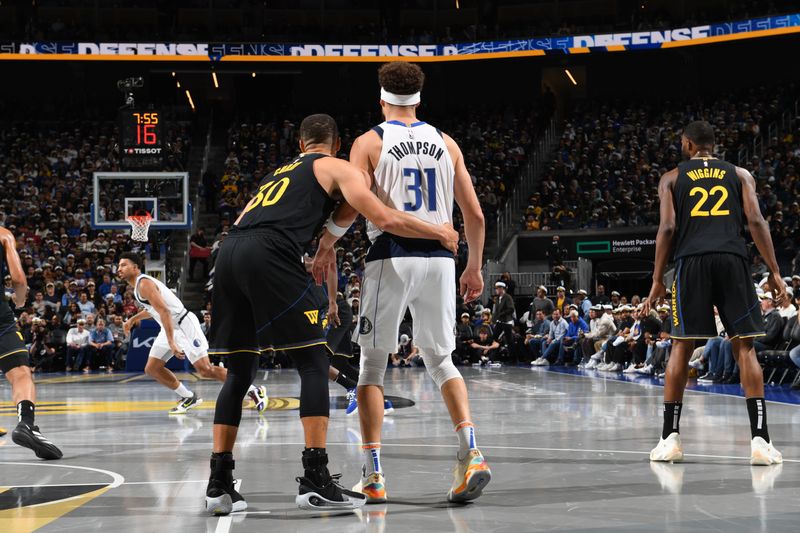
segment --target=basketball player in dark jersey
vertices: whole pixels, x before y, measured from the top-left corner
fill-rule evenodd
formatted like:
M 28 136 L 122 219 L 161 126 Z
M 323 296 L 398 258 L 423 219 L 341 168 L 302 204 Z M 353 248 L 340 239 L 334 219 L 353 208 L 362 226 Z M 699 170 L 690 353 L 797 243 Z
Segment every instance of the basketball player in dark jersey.
M 0 299 L 0 368 L 11 385 L 13 401 L 17 405 L 18 424 L 12 433 L 12 440 L 18 445 L 32 449 L 37 457 L 50 460 L 62 458 L 62 452 L 39 432 L 39 428 L 35 424 L 35 388 L 29 363 L 29 355 L 17 327 L 13 311 L 5 299 Z M 6 229 L 0 227 L 0 273 L 4 272 L 7 265 L 14 289 L 12 300 L 17 308 L 24 307 L 28 291 L 27 281 L 16 248 L 15 236 Z
M 228 374 L 217 400 L 214 423 L 214 446 L 206 498 L 206 509 L 213 514 L 228 514 L 234 509 L 247 508 L 243 498 L 234 488 L 232 474 L 234 463 L 232 455 L 242 411 L 242 400 L 258 369 L 259 353 L 270 350 L 286 350 L 293 358 L 301 377 L 300 415 L 305 437 L 305 449 L 302 455 L 304 476 L 297 479 L 301 486 L 295 502 L 304 509 L 354 509 L 366 503 L 363 494 L 348 491 L 339 486 L 327 469 L 326 438 L 329 413 L 328 379 L 329 359 L 319 310 L 323 304 L 303 263 L 303 251 L 325 224 L 328 231 L 340 234 L 347 230 L 343 224 L 355 208 L 377 225 L 397 235 L 435 240 L 454 252 L 457 246 L 458 234 L 448 225 L 433 225 L 385 206 L 368 190 L 366 174 L 349 163 L 334 157 L 341 147 L 336 122 L 329 115 L 312 115 L 302 121 L 299 133 L 301 154 L 289 164 L 279 168 L 262 180 L 256 195 L 247 205 L 220 249 L 215 268 L 210 354 L 224 356 Z M 347 202 L 329 219 L 338 199 Z
M 711 156 L 715 141 L 713 127 L 705 121 L 695 121 L 686 126 L 681 139 L 683 155 L 690 158 L 662 176 L 659 186 L 660 206 L 660 225 L 656 241 L 656 253 L 652 287 L 644 313 L 667 293 L 663 279 L 670 252 L 674 244 L 675 276 L 671 291 L 672 348 L 665 378 L 664 399 L 664 421 L 661 439 L 650 455 L 651 461 L 682 461 L 683 452 L 679 434 L 679 422 L 690 357 L 696 340 L 717 337 L 713 310 L 715 305 L 725 329 L 733 344 L 734 354 L 739 366 L 751 425 L 751 465 L 768 465 L 782 462 L 782 456 L 772 445 L 768 431 L 762 371 L 756 359 L 753 339 L 764 335 L 763 321 L 748 263 L 748 256 L 743 231 L 746 218 L 750 233 L 769 270 L 769 286 L 776 301 L 781 302 L 786 296 L 785 286 L 780 274 L 768 226 L 759 209 L 754 180 L 749 171 Z

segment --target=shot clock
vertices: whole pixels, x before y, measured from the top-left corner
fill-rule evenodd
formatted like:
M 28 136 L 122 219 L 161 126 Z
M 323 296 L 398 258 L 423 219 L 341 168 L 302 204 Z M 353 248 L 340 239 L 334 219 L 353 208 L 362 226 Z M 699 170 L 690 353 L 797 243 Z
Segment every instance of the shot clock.
M 122 170 L 146 171 L 159 171 L 163 169 L 163 144 L 160 112 L 153 110 L 126 109 L 119 112 L 120 150 Z

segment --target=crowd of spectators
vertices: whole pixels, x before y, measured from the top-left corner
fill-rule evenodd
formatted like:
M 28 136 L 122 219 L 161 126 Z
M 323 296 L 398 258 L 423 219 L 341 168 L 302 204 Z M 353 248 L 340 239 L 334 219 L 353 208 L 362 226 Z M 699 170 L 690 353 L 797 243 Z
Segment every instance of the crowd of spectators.
M 469 124 L 455 120 L 431 121 L 455 139 L 459 143 L 488 224 L 495 220 L 495 214 L 511 194 L 534 141 L 546 123 L 552 109 L 545 106 L 526 109 L 508 109 L 492 111 L 475 111 Z M 214 252 L 241 210 L 254 194 L 260 180 L 275 168 L 288 162 L 297 155 L 298 145 L 296 121 L 285 119 L 281 121 L 245 122 L 236 124 L 229 129 L 228 153 L 223 164 L 224 171 L 219 179 L 211 173 L 204 177 L 203 187 L 206 209 L 220 213 L 220 222 L 214 233 L 211 261 L 216 257 Z M 338 289 L 349 301 L 352 296 L 346 286 L 351 278 L 360 280 L 364 267 L 363 261 L 369 244 L 363 218 L 359 218 L 341 242 L 338 259 L 340 282 Z M 342 146 L 340 157 L 346 157 L 355 138 L 383 120 L 373 115 L 347 117 L 339 123 Z M 459 270 L 466 264 L 467 254 L 466 239 L 462 230 L 457 261 Z M 453 225 L 461 231 L 463 225 L 460 213 L 457 209 Z M 313 255 L 316 245 L 313 241 L 306 253 Z
M 656 226 L 658 222 L 658 204 L 657 185 L 661 175 L 681 162 L 680 133 L 683 126 L 694 119 L 706 119 L 715 126 L 717 138 L 716 154 L 749 170 L 755 176 L 762 212 L 770 223 L 779 261 L 784 271 L 797 273 L 794 260 L 800 239 L 800 205 L 796 200 L 800 187 L 800 140 L 797 120 L 779 135 L 767 136 L 768 125 L 778 119 L 783 111 L 795 109 L 800 93 L 796 86 L 788 85 L 775 90 L 753 89 L 703 102 L 662 104 L 657 107 L 627 103 L 578 106 L 568 119 L 551 164 L 545 171 L 522 216 L 521 229 L 529 231 L 571 229 L 593 229 L 632 226 Z M 763 143 L 763 153 L 751 149 L 757 136 Z M 765 91 L 775 95 L 771 98 L 762 98 Z
M 706 119 L 715 127 L 717 138 L 715 154 L 749 169 L 757 179 L 761 195 L 776 187 L 776 182 L 786 181 L 783 203 L 779 206 L 789 214 L 791 203 L 788 196 L 793 194 L 797 175 L 795 160 L 796 137 L 790 131 L 785 138 L 764 139 L 769 145 L 763 161 L 751 151 L 751 159 L 739 161 L 740 150 L 753 146 L 753 140 L 767 130 L 766 126 L 779 118 L 784 109 L 792 109 L 800 94 L 795 86 L 788 86 L 773 90 L 755 88 L 735 94 L 717 96 L 706 101 L 661 103 L 657 106 L 627 102 L 603 103 L 587 103 L 576 107 L 567 119 L 563 134 L 549 166 L 540 178 L 538 189 L 531 195 L 522 220 L 522 229 L 531 231 L 553 229 L 591 229 L 627 226 L 658 225 L 657 185 L 661 175 L 681 162 L 680 131 L 692 120 Z M 764 99 L 765 92 L 776 96 Z
M 118 281 L 115 274 L 117 259 L 122 252 L 132 250 L 128 231 L 95 231 L 90 225 L 90 199 L 92 195 L 92 173 L 96 171 L 119 171 L 118 156 L 115 150 L 116 134 L 113 123 L 81 123 L 58 126 L 32 123 L 3 125 L 0 129 L 0 176 L 3 182 L 3 197 L 0 203 L 0 223 L 11 231 L 17 239 L 18 251 L 30 290 L 26 307 L 19 317 L 19 326 L 30 352 L 32 367 L 37 370 L 79 370 L 102 367 L 111 370 L 120 363 L 125 348 L 122 321 L 137 312 L 131 288 Z M 170 156 L 178 164 L 185 162 L 189 135 L 184 128 L 171 131 Z M 4 299 L 14 292 L 10 276 L 4 275 Z

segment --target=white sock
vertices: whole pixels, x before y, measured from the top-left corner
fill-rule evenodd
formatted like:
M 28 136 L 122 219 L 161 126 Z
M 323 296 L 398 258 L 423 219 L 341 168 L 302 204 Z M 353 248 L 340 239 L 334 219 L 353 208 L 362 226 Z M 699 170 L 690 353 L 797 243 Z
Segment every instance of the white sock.
M 189 398 L 194 396 L 193 392 L 186 388 L 181 381 L 178 386 L 174 391 L 179 397 L 184 398 Z
M 376 472 L 382 472 L 380 461 L 380 454 L 381 444 L 378 442 L 371 442 L 362 444 L 362 450 L 364 454 L 365 476 L 368 476 Z
M 474 431 L 474 425 L 469 421 L 463 421 L 456 425 L 455 430 L 459 440 L 459 449 L 458 456 L 459 460 L 464 459 L 471 449 L 477 449 Z

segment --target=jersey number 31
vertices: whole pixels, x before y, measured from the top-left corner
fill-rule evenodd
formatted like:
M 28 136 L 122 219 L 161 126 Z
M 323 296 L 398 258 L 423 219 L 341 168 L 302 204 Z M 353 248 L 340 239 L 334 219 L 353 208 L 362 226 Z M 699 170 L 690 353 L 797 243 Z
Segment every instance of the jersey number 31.
M 407 186 L 407 190 L 414 192 L 414 202 L 405 202 L 403 207 L 404 211 L 416 211 L 421 209 L 423 203 L 422 174 L 424 172 L 427 183 L 427 211 L 437 211 L 436 194 L 436 168 L 428 168 L 421 170 L 417 168 L 403 168 L 403 178 L 411 178 L 411 182 Z

